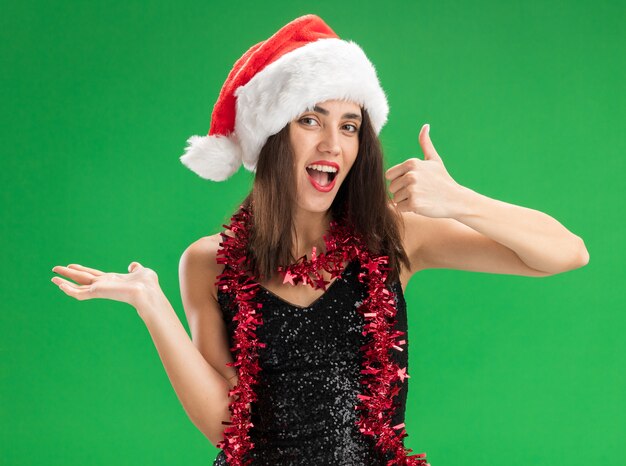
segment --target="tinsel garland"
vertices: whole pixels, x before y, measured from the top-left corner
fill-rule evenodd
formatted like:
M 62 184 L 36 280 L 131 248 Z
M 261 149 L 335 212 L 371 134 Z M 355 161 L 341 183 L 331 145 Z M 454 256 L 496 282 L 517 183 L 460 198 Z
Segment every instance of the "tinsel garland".
M 294 264 L 277 270 L 284 278 L 283 283 L 310 285 L 317 289 L 326 289 L 327 284 L 319 270 L 324 268 L 333 278 L 341 276 L 344 261 L 359 258 L 362 270 L 358 276 L 359 282 L 367 284 L 368 296 L 356 310 L 364 316 L 366 323 L 362 334 L 372 336 L 368 343 L 360 348 L 363 353 L 362 376 L 363 393 L 358 395 L 360 403 L 354 407 L 361 412 L 356 423 L 363 434 L 373 436 L 380 451 L 393 454 L 386 466 L 400 465 L 428 466 L 425 453 L 408 456 L 411 451 L 403 446 L 402 439 L 407 436 L 404 423 L 390 426 L 394 408 L 393 398 L 400 392 L 400 385 L 408 375 L 406 368 L 400 368 L 390 356 L 390 350 L 403 351 L 404 340 L 396 341 L 405 332 L 392 330 L 396 323 L 396 309 L 394 295 L 385 285 L 388 269 L 388 256 L 370 254 L 363 240 L 346 226 L 331 220 L 328 235 L 324 237 L 326 252 L 318 255 L 314 246 L 310 262 L 303 257 Z M 259 341 L 255 332 L 262 323 L 261 303 L 255 302 L 254 298 L 259 289 L 258 277 L 245 270 L 252 212 L 240 204 L 239 211 L 232 216 L 230 225 L 221 225 L 233 232 L 233 237 L 221 232 L 222 242 L 217 254 L 217 263 L 228 264 L 215 282 L 223 292 L 230 293 L 238 310 L 233 320 L 237 321 L 231 351 L 237 353 L 233 363 L 227 364 L 238 369 L 238 384 L 229 392 L 231 417 L 230 422 L 224 421 L 224 439 L 216 445 L 224 451 L 229 466 L 246 466 L 252 461 L 247 455 L 254 445 L 249 436 L 249 428 L 253 426 L 249 407 L 257 398 L 254 389 L 261 369 L 258 362 L 258 349 L 266 347 L 265 343 Z

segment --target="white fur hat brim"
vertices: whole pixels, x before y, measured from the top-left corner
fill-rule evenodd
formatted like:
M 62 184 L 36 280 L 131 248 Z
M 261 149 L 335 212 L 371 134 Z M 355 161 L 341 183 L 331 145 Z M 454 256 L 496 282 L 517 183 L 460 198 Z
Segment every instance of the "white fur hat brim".
M 368 112 L 375 131 L 378 135 L 387 120 L 389 108 L 386 96 L 380 85 L 376 70 L 363 51 L 355 42 L 334 38 L 327 38 L 314 41 L 293 50 L 266 66 L 245 84 L 235 89 L 236 103 L 235 126 L 234 132 L 227 136 L 193 136 L 188 139 L 188 146 L 180 159 L 182 163 L 203 178 L 221 182 L 233 175 L 242 163 L 248 171 L 255 172 L 259 154 L 268 137 L 279 132 L 282 128 L 304 111 L 323 101 L 334 99 L 351 101 L 363 106 Z

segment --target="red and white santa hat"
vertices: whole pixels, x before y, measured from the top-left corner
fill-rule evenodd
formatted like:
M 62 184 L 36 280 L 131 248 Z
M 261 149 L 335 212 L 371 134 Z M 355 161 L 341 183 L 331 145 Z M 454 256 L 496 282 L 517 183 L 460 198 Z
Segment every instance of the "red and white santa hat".
M 191 136 L 180 160 L 187 167 L 203 178 L 215 181 L 223 181 L 233 175 L 242 163 L 248 171 L 255 172 L 259 154 L 268 137 L 275 134 L 300 114 L 320 102 L 331 99 L 348 100 L 361 105 L 368 111 L 374 129 L 377 135 L 386 122 L 389 108 L 386 96 L 380 84 L 374 67 L 360 47 L 352 41 L 342 40 L 318 15 L 308 14 L 291 21 L 266 40 L 253 45 L 237 60 L 222 87 L 212 113 L 208 136 Z

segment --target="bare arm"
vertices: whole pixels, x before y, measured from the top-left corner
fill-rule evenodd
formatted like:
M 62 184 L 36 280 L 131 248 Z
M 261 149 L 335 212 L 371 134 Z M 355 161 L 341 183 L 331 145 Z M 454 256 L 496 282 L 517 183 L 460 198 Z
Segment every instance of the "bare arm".
M 71 264 L 67 267 L 57 266 L 52 270 L 73 279 L 77 284 L 60 277 L 53 277 L 52 281 L 57 284 L 62 291 L 80 301 L 96 298 L 109 299 L 127 303 L 134 307 L 148 329 L 172 385 L 190 419 L 215 447 L 222 438 L 224 426 L 221 421 L 230 421 L 228 392 L 231 386 L 224 376 L 210 364 L 192 342 L 171 305 L 159 286 L 157 274 L 151 269 L 142 266 L 136 262 L 132 262 L 129 267 L 129 274 L 109 273 L 77 264 Z M 235 377 L 230 384 L 237 382 Z
M 508 273 L 532 276 L 543 276 L 560 273 L 581 267 L 589 262 L 589 254 L 582 239 L 568 230 L 554 218 L 542 212 L 489 198 L 457 183 L 448 173 L 428 134 L 429 125 L 424 125 L 419 136 L 419 141 L 425 156 L 423 160 L 414 157 L 387 170 L 386 178 L 392 180 L 389 186 L 397 209 L 404 213 L 405 222 L 411 223 L 407 233 L 407 248 L 411 253 L 413 262 L 419 262 L 418 268 L 446 268 L 497 273 Z
M 152 338 L 171 383 L 189 418 L 214 446 L 222 439 L 224 426 L 221 422 L 231 420 L 228 408 L 230 384 L 214 367 L 209 364 L 192 342 L 175 312 L 166 297 L 161 293 L 146 301 L 138 310 Z

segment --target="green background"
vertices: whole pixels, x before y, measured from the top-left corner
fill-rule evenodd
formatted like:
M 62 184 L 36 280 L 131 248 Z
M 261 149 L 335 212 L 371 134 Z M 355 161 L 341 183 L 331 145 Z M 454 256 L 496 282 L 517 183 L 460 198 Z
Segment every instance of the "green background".
M 249 46 L 266 38 L 295 17 L 309 13 L 319 14 L 342 38 L 359 42 L 375 65 L 390 102 L 390 118 L 382 133 L 387 168 L 412 157 L 424 158 L 416 138 L 422 124 L 430 123 L 433 142 L 455 181 L 485 195 L 548 213 L 585 240 L 591 258 L 588 266 L 563 274 L 539 278 L 436 269 L 414 275 L 405 294 L 409 305 L 410 373 L 406 446 L 427 454 L 432 466 L 626 465 L 624 295 L 624 48 L 624 4 L 617 1 L 554 1 L 312 2 L 143 2 L 126 0 L 114 2 L 8 2 L 0 19 L 2 236 L 1 317 L 2 463 L 14 465 L 208 465 L 218 452 L 185 416 L 146 328 L 131 306 L 108 300 L 76 301 L 50 282 L 52 266 L 74 263 L 122 273 L 133 259 L 158 271 L 163 289 L 187 328 L 178 288 L 178 259 L 190 242 L 219 231 L 251 187 L 252 174 L 243 169 L 223 184 L 203 180 L 178 162 L 188 136 L 207 134 L 213 105 L 230 68 Z

